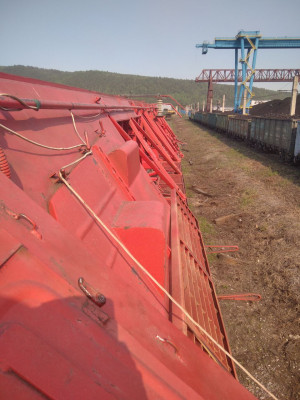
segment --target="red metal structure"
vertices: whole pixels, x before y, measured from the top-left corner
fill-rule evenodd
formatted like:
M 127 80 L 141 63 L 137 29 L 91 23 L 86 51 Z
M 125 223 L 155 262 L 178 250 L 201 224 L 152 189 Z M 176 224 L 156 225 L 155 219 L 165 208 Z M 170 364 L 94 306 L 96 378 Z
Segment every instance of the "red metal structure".
M 202 71 L 198 77 L 196 77 L 195 82 L 208 82 L 207 102 L 206 107 L 206 111 L 209 112 L 211 103 L 213 96 L 213 82 L 235 82 L 235 69 L 207 69 Z M 292 82 L 295 75 L 300 75 L 300 69 L 256 69 L 254 72 L 254 82 Z M 242 82 L 242 70 L 238 70 L 238 82 Z M 247 70 L 246 78 L 249 78 L 252 74 L 252 70 Z
M 295 75 L 300 75 L 300 69 L 256 69 L 254 73 L 254 81 L 259 82 L 272 82 L 281 81 L 292 82 Z M 205 69 L 207 70 L 202 70 L 200 75 L 194 80 L 197 82 L 235 82 L 235 69 Z M 242 70 L 238 70 L 238 81 L 241 82 L 242 80 Z M 251 70 L 247 70 L 247 76 L 251 74 Z
M 237 380 L 228 342 L 198 223 L 187 205 L 180 161 L 182 157 L 176 137 L 164 119 L 156 116 L 155 106 L 122 98 L 0 73 L 1 90 L 0 99 L 0 193 L 0 254 L 1 292 L 0 309 L 1 331 L 0 397 L 15 399 L 51 398 L 56 399 L 166 399 L 249 400 L 254 398 Z

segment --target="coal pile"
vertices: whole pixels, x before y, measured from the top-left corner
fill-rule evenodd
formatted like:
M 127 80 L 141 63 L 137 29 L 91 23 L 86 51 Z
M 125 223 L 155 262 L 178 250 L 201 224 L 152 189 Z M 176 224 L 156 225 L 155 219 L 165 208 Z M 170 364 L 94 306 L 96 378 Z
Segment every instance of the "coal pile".
M 279 117 L 288 118 L 290 111 L 291 97 L 288 97 L 282 100 L 274 100 L 264 103 L 253 106 L 250 110 L 250 114 L 254 116 L 275 117 Z M 296 110 L 294 118 L 300 118 L 300 95 L 297 95 Z

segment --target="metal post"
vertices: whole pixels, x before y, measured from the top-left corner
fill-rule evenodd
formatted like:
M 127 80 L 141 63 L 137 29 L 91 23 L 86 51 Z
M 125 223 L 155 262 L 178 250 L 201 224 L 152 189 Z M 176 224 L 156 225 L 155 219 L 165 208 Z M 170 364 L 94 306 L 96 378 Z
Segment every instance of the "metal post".
M 210 70 L 209 82 L 208 83 L 207 101 L 207 112 L 209 112 L 209 109 L 211 101 L 213 98 L 213 89 L 212 74 Z
M 163 114 L 163 104 L 162 99 L 158 99 L 157 103 L 157 107 L 158 111 L 157 116 L 162 116 Z
M 202 110 L 204 113 L 205 109 L 205 101 L 203 101 L 203 105 Z
M 211 98 L 210 107 L 210 113 L 212 113 L 213 101 Z
M 247 73 L 246 69 L 245 58 L 245 50 L 244 43 L 244 39 L 243 37 L 240 39 L 241 43 L 241 55 L 242 73 L 242 82 L 244 82 L 246 78 L 246 73 Z M 238 110 L 240 106 L 241 105 L 244 93 L 245 88 L 243 84 L 241 84 L 240 88 L 238 106 Z
M 298 90 L 298 85 L 299 79 L 298 75 L 295 75 L 293 80 L 292 95 L 291 99 L 290 114 L 292 116 L 294 116 L 296 111 L 296 105 Z
M 225 95 L 223 95 L 223 99 L 222 108 L 222 113 L 224 113 L 225 105 Z
M 236 47 L 235 52 L 235 80 L 234 97 L 234 111 L 237 112 L 238 110 L 238 50 Z

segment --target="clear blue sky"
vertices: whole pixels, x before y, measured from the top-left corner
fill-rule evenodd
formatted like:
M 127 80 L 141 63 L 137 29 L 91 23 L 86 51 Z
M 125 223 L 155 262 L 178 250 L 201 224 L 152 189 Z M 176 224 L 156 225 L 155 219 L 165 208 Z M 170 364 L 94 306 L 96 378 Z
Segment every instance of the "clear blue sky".
M 202 56 L 201 49 L 195 49 L 195 44 L 201 43 L 205 40 L 212 42 L 216 36 L 233 37 L 240 30 L 260 30 L 263 36 L 300 36 L 300 0 L 254 0 L 250 1 L 220 0 L 148 0 L 25 0 L 0 0 L 1 24 L 0 30 L 1 44 L 1 58 L 0 65 L 14 65 L 19 64 L 70 71 L 79 70 L 102 70 L 114 72 L 143 75 L 193 79 L 205 68 L 234 68 L 234 50 L 209 50 L 208 54 Z M 293 68 L 300 67 L 300 49 L 298 50 L 262 50 L 258 52 L 257 68 Z M 263 85 L 270 89 L 276 86 Z M 278 86 L 284 87 L 285 83 Z

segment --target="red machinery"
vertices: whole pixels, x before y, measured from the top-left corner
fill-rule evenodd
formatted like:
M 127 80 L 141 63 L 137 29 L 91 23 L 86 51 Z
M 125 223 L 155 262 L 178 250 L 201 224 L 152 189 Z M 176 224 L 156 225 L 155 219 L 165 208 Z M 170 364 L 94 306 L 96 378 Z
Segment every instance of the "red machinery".
M 231 399 L 255 399 L 252 395 L 238 383 L 232 360 L 220 348 L 230 351 L 198 223 L 187 205 L 180 163 L 182 157 L 176 137 L 164 119 L 156 117 L 155 106 L 121 98 L 4 74 L 0 74 L 1 89 L 0 100 L 0 183 L 1 191 L 0 214 L 1 315 L 0 342 L 0 398 L 20 399 L 50 398 L 59 399 Z M 209 336 L 199 329 L 200 324 Z M 170 298 L 181 304 L 181 309 Z M 192 315 L 195 324 L 186 315 Z

